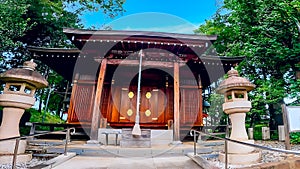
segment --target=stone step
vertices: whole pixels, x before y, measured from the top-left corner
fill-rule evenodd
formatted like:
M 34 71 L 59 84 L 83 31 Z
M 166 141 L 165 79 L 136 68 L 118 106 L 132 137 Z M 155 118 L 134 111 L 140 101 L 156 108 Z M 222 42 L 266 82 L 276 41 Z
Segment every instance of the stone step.
M 32 154 L 32 156 L 37 158 L 48 159 L 53 158 L 59 156 L 59 154 L 54 153 L 56 154 L 50 153 L 45 153 L 39 154 L 36 153 Z
M 203 158 L 212 158 L 210 159 L 214 158 L 218 158 L 219 156 L 219 154 L 205 154 L 200 156 Z
M 54 146 L 63 145 L 64 143 L 64 141 L 62 140 L 48 140 L 40 139 L 36 139 L 34 140 L 28 140 L 28 144 L 27 142 L 28 145 L 39 146 Z
M 209 146 L 223 146 L 224 145 L 224 141 L 198 141 L 198 143 L 199 145 L 208 147 Z
M 201 169 L 213 169 L 216 168 L 212 165 L 206 160 L 202 157 L 198 155 L 195 155 L 191 153 L 187 154 L 187 156 L 191 158 L 194 162 L 198 164 Z
M 25 149 L 25 152 L 38 153 L 45 153 L 47 150 L 45 148 L 35 147 L 29 147 Z
M 93 156 L 114 157 L 144 157 L 165 156 L 171 156 L 186 155 L 186 154 L 194 151 L 195 150 L 191 147 L 187 148 L 188 147 L 182 148 L 184 147 L 171 147 L 163 149 L 164 148 L 123 148 L 111 146 L 101 146 L 93 148 L 89 147 L 85 148 L 71 148 L 73 147 L 68 148 L 68 152 L 73 152 L 77 154 L 78 155 L 89 156 Z M 211 153 L 213 152 L 212 148 L 208 147 L 198 147 L 197 149 L 197 153 L 200 154 L 204 154 Z M 47 153 L 64 153 L 64 149 L 62 148 L 49 148 L 48 150 L 47 148 Z

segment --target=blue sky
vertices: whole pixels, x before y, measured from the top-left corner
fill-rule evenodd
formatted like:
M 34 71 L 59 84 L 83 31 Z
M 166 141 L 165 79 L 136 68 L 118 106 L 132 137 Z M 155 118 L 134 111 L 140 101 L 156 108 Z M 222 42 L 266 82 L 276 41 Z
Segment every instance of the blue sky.
M 123 8 L 127 11 L 123 13 L 124 14 L 112 19 L 106 16 L 101 12 L 90 12 L 86 13 L 81 17 L 82 21 L 86 28 L 93 26 L 98 29 L 105 25 L 109 25 L 115 30 L 133 30 L 156 31 L 164 32 L 181 33 L 193 33 L 193 30 L 197 28 L 200 24 L 204 23 L 205 19 L 210 19 L 212 15 L 216 12 L 218 0 L 126 0 Z

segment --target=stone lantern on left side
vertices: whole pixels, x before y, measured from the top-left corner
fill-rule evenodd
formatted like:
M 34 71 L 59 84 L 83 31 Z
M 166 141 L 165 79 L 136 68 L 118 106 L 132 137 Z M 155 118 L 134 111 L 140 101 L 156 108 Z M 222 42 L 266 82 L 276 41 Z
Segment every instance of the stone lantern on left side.
M 3 139 L 12 137 L 16 137 L 20 136 L 19 129 L 19 123 L 22 116 L 25 110 L 33 106 L 35 102 L 35 98 L 34 95 L 36 90 L 48 86 L 48 83 L 44 77 L 39 73 L 35 70 L 36 64 L 32 60 L 24 62 L 24 63 L 22 68 L 14 68 L 0 74 L 0 81 L 5 84 L 3 94 L 0 94 L 0 104 L 3 108 L 3 113 L 2 122 L 0 126 L 0 139 Z M 0 141 L 0 158 L 6 155 L 6 159 L 10 159 L 10 154 L 13 154 L 15 146 L 16 140 L 10 140 L 6 141 Z M 24 154 L 26 145 L 26 140 L 21 140 L 19 144 L 18 154 Z M 19 162 L 22 159 L 18 159 Z

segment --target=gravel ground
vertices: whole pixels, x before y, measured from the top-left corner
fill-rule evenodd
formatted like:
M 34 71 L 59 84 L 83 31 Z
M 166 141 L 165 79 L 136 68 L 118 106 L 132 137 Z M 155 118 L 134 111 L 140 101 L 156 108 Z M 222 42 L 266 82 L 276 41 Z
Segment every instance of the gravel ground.
M 27 169 L 38 165 L 44 162 L 46 160 L 42 160 L 35 158 L 32 159 L 32 160 L 26 163 L 17 163 L 17 169 Z M 12 164 L 7 164 L 5 165 L 0 165 L 0 169 L 12 169 Z
M 289 154 L 272 151 L 266 150 L 262 150 L 262 158 L 261 163 L 263 163 L 278 162 L 286 159 L 289 157 L 296 157 L 296 155 Z M 256 141 L 255 144 L 268 147 L 280 149 L 285 149 L 285 147 L 284 142 L 272 141 Z M 207 159 L 211 164 L 218 168 L 222 168 L 221 169 L 225 168 L 225 164 L 217 159 Z M 249 166 L 251 165 L 228 165 L 228 168 L 232 169 L 235 168 L 240 168 Z M 292 150 L 296 151 L 300 151 L 300 145 L 292 145 Z

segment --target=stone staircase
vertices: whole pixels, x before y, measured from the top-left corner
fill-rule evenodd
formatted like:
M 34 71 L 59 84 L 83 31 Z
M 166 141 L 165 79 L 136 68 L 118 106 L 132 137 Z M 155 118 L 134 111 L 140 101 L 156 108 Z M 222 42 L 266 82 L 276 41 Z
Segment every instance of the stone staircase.
M 218 158 L 218 153 L 224 149 L 224 141 L 203 141 L 199 140 L 197 144 L 197 154 L 198 155 L 194 156 L 194 151 L 193 142 L 186 142 L 177 145 L 167 144 L 159 145 L 157 141 L 156 144 L 150 148 L 122 148 L 121 146 L 109 145 L 99 145 L 87 144 L 83 141 L 80 142 L 76 141 L 70 141 L 68 148 L 68 153 L 73 153 L 78 156 L 85 157 L 126 158 L 139 158 L 141 157 L 146 159 L 149 158 L 169 158 L 174 157 L 187 156 L 196 163 L 203 168 L 206 164 L 207 166 L 206 159 L 211 158 Z M 32 153 L 34 157 L 44 159 L 49 161 L 64 153 L 64 144 L 63 140 L 50 140 L 37 139 L 33 140 L 29 140 L 28 145 L 26 151 Z
M 48 150 L 53 147 L 60 146 L 64 145 L 63 141 L 51 140 L 43 140 L 38 139 L 34 140 L 28 140 L 25 152 L 28 153 L 32 154 L 32 157 L 44 159 L 48 160 L 49 159 L 56 157 L 62 153 L 60 152 L 49 152 Z
M 85 142 L 80 143 L 70 141 L 68 148 L 68 152 L 73 152 L 78 155 L 87 156 L 92 156 L 115 157 L 152 157 L 161 156 L 165 157 L 176 156 L 180 156 L 185 155 L 194 151 L 193 143 L 185 143 L 177 145 L 168 144 L 160 145 L 156 144 L 150 148 L 123 148 L 119 146 L 111 145 L 106 146 L 104 145 L 99 145 L 85 144 Z M 59 155 L 64 153 L 64 144 L 62 140 L 45 140 L 37 139 L 29 141 L 26 151 L 32 153 L 34 157 L 47 159 L 52 158 Z M 197 153 L 205 155 L 213 152 L 212 148 L 208 146 L 203 146 L 198 144 L 197 149 Z

